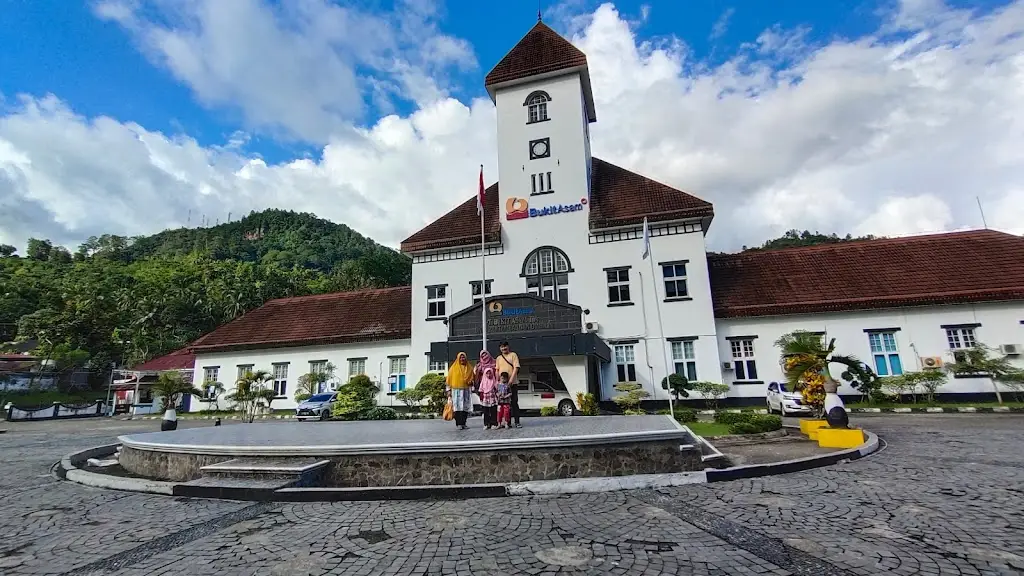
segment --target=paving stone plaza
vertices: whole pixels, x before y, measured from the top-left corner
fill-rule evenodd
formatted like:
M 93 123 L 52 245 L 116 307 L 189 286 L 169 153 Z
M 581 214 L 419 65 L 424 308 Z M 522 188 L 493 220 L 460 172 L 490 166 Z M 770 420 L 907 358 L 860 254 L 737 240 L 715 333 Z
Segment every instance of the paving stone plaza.
M 55 480 L 49 469 L 65 453 L 110 442 L 115 436 L 153 430 L 155 423 L 101 420 L 1 424 L 9 430 L 0 436 L 3 470 L 0 476 L 0 574 L 144 575 L 453 574 L 466 575 L 555 574 L 778 574 L 837 575 L 860 574 L 1024 574 L 1024 416 L 978 415 L 858 415 L 857 422 L 878 433 L 887 445 L 882 451 L 864 460 L 802 473 L 661 490 L 555 497 L 534 497 L 448 501 L 285 504 L 199 500 L 101 490 Z M 182 422 L 182 427 L 211 425 L 201 422 Z

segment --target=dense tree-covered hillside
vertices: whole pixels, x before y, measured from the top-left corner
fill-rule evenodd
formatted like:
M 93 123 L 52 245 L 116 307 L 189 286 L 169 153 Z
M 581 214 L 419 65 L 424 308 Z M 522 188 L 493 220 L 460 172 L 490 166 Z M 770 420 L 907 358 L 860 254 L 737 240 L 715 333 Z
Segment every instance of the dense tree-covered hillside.
M 168 230 L 152 236 L 132 238 L 108 235 L 87 240 L 73 254 L 44 240 L 31 239 L 23 257 L 11 246 L 0 246 L 0 343 L 16 340 L 38 341 L 41 354 L 88 366 L 89 371 L 100 375 L 114 363 L 131 365 L 176 349 L 221 324 L 273 298 L 365 288 L 404 285 L 410 281 L 410 259 L 357 234 L 349 228 L 310 215 L 277 210 L 251 214 L 242 220 L 208 228 Z
M 770 239 L 760 246 L 756 247 L 743 246 L 743 251 L 762 250 L 809 246 L 863 240 L 874 239 L 874 236 L 853 237 L 850 233 L 843 237 L 834 234 L 823 234 L 817 231 L 811 232 L 807 230 L 801 231 L 791 229 L 778 238 Z

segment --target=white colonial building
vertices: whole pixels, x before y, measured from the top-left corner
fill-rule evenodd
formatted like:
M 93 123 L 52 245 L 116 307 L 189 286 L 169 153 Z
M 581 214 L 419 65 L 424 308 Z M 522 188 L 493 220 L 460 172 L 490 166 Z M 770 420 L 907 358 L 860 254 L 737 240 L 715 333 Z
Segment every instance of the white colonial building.
M 784 333 L 806 329 L 836 340 L 839 352 L 858 356 L 883 375 L 922 369 L 922 363 L 949 361 L 952 350 L 980 343 L 995 347 L 1024 343 L 1024 237 L 984 230 L 724 255 L 707 254 L 704 238 L 713 220 L 712 204 L 590 155 L 589 125 L 597 119 L 585 55 L 540 21 L 486 76 L 486 87 L 497 108 L 499 182 L 485 189 L 483 249 L 476 197 L 465 202 L 405 240 L 400 248 L 413 259 L 412 286 L 275 300 L 194 342 L 196 385 L 215 379 L 228 385 L 248 368 L 272 371 L 282 408 L 291 407 L 298 377 L 332 362 L 339 383 L 356 374 L 367 374 L 382 385 L 380 404 L 393 404 L 393 394 L 431 371 L 440 372 L 462 350 L 475 359 L 481 347 L 483 317 L 487 325 L 487 347 L 496 354 L 498 342 L 507 340 L 523 361 L 523 375 L 575 392 L 590 391 L 607 401 L 617 381 L 637 381 L 657 399 L 668 398 L 658 383 L 668 372 L 731 385 L 729 396 L 745 403 L 764 402 L 766 383 L 783 379 L 775 340 Z M 986 394 L 994 390 L 988 378 L 951 379 L 941 393 Z M 650 225 L 650 258 L 644 259 L 643 220 Z M 486 254 L 486 277 L 482 276 L 482 249 Z

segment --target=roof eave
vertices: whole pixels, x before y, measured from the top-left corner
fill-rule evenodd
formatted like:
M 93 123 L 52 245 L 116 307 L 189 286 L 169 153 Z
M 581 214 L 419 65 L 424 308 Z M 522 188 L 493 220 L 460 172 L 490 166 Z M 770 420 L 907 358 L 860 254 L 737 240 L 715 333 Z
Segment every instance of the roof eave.
M 580 75 L 588 119 L 591 123 L 596 122 L 596 113 L 589 70 L 587 65 L 578 65 L 505 81 L 489 84 L 485 86 L 491 100 L 495 104 L 497 91 L 505 89 L 542 81 L 551 78 L 575 73 Z

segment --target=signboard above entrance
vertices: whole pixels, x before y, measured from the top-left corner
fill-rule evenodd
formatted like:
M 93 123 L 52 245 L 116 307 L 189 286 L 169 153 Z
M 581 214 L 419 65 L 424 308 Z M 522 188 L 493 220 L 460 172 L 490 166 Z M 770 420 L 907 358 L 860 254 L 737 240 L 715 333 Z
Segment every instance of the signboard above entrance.
M 496 296 L 488 298 L 486 316 L 488 340 L 512 336 L 578 333 L 582 331 L 582 311 L 580 307 L 528 294 Z M 449 320 L 449 340 L 477 340 L 482 339 L 480 302 L 452 315 Z
M 577 204 L 559 204 L 546 206 L 539 208 L 531 208 L 526 198 L 511 197 L 506 200 L 506 219 L 510 221 L 530 217 L 530 218 L 564 213 L 582 211 L 587 203 L 587 198 L 582 198 Z

